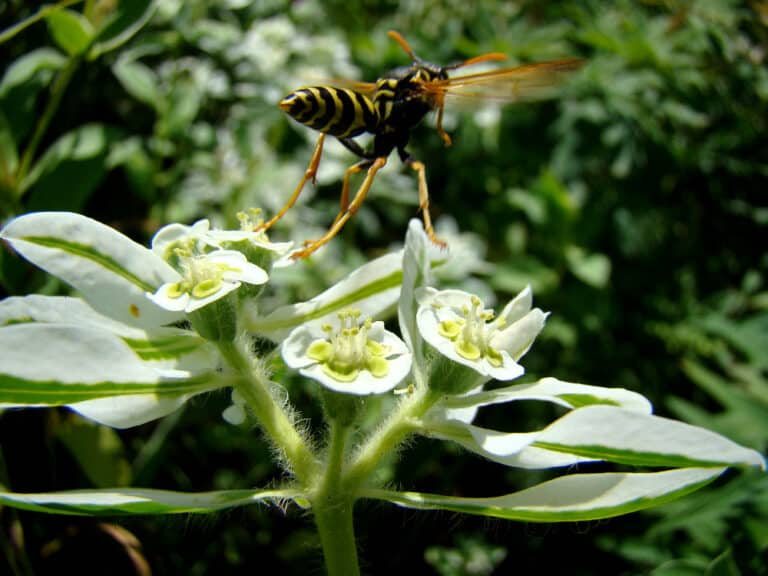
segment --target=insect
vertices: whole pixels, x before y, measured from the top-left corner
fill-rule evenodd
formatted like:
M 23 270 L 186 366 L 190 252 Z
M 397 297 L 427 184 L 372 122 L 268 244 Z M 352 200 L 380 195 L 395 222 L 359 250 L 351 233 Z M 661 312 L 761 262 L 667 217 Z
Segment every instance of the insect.
M 442 127 L 443 111 L 447 99 L 465 99 L 471 101 L 481 98 L 503 103 L 535 98 L 540 91 L 554 85 L 562 74 L 575 70 L 583 63 L 577 59 L 567 59 L 450 77 L 448 72 L 483 62 L 507 59 L 502 53 L 487 53 L 456 64 L 441 66 L 422 61 L 398 32 L 391 31 L 387 34 L 401 46 L 412 61 L 411 65 L 392 70 L 374 83 L 337 81 L 334 86 L 315 86 L 298 89 L 280 100 L 279 107 L 297 121 L 320 132 L 307 170 L 289 200 L 271 219 L 257 228 L 264 230 L 272 226 L 293 206 L 308 180 L 314 182 L 321 158 L 325 136 L 333 136 L 361 160 L 348 168 L 343 179 L 339 212 L 327 232 L 319 239 L 306 241 L 302 250 L 292 253 L 293 259 L 306 257 L 331 240 L 358 210 L 370 189 L 377 173 L 386 163 L 392 151 L 396 150 L 402 162 L 417 173 L 419 204 L 427 236 L 438 246 L 446 245 L 436 235 L 431 222 L 425 166 L 409 154 L 406 149 L 413 128 L 431 111 L 437 111 L 436 130 L 446 146 L 451 145 L 451 138 Z M 353 175 L 367 170 L 364 180 L 350 202 L 350 180 Z M 366 151 L 353 138 L 367 132 L 373 134 L 372 146 Z

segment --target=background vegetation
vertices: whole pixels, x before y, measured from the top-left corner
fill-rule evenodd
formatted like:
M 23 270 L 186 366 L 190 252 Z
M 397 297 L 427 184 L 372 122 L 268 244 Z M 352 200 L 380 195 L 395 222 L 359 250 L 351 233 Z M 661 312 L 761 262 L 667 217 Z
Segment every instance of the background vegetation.
M 67 3 L 80 17 L 53 11 L 41 20 L 35 3 L 12 0 L 0 4 L 0 208 L 3 219 L 34 210 L 80 210 L 145 242 L 162 223 L 203 218 L 231 226 L 236 211 L 255 205 L 273 213 L 289 195 L 307 165 L 316 134 L 286 118 L 274 104 L 291 89 L 326 78 L 371 79 L 408 60 L 385 32 L 395 28 L 430 62 L 449 63 L 494 50 L 509 54 L 511 64 L 582 56 L 588 64 L 563 87 L 560 98 L 532 104 L 447 111 L 446 125 L 455 143 L 446 150 L 428 122 L 414 132 L 410 151 L 426 163 L 434 213 L 455 251 L 466 250 L 464 266 L 441 278 L 443 285 L 466 285 L 502 302 L 530 282 L 538 305 L 554 313 L 526 362 L 529 379 L 548 374 L 572 381 L 634 389 L 652 398 L 658 412 L 716 430 L 765 453 L 768 446 L 768 293 L 766 289 L 768 203 L 768 4 L 730 0 L 617 2 L 302 1 L 178 0 Z M 401 510 L 378 504 L 360 506 L 357 518 L 365 574 L 390 574 L 405 567 L 422 574 L 768 574 L 768 482 L 763 474 L 746 475 L 655 511 L 588 525 L 528 525 Z M 19 492 L 130 484 L 186 491 L 267 485 L 279 475 L 256 431 L 233 428 L 219 417 L 229 398 L 216 395 L 197 400 L 164 421 L 121 432 L 94 427 L 65 411 L 9 412 L 0 415 L 1 483 Z M 322 561 L 311 525 L 300 511 L 253 507 L 219 516 L 93 520 L 0 510 L 0 571 L 17 574 L 96 573 L 157 574 L 322 573 Z M 402 240 L 408 219 L 416 214 L 416 181 L 393 157 L 360 213 L 332 244 L 280 276 L 273 304 L 309 298 L 356 266 Z M 542 479 L 539 473 L 509 471 L 439 442 L 415 442 L 390 471 L 398 485 L 437 492 L 479 496 L 510 492 Z M 276 238 L 315 238 L 333 220 L 343 171 L 354 159 L 340 145 L 328 143 L 316 187 L 308 187 L 300 204 L 271 233 Z M 67 289 L 5 251 L 0 254 L 0 280 L 5 294 L 60 293 Z M 541 408 L 523 404 L 511 412 L 485 411 L 480 418 L 511 430 L 531 429 L 539 421 Z M 296 382 L 289 391 L 310 418 L 315 417 L 311 387 Z M 104 30 L 104 19 L 117 4 L 121 17 Z

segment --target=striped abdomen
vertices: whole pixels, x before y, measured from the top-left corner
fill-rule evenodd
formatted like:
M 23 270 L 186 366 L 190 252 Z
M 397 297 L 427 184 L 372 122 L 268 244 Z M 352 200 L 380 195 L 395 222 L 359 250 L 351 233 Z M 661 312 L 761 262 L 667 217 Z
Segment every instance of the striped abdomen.
M 287 96 L 279 103 L 279 107 L 297 121 L 321 132 L 340 138 L 353 137 L 363 132 L 375 132 L 378 124 L 378 117 L 371 101 L 365 95 L 348 89 L 319 86 L 299 89 Z

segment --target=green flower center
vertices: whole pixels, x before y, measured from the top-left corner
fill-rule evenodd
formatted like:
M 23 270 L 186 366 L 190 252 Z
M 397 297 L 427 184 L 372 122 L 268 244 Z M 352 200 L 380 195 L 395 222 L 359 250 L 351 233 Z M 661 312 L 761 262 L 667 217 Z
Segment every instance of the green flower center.
M 310 345 L 307 351 L 307 356 L 321 365 L 325 373 L 340 382 L 353 382 L 362 370 L 368 370 L 374 377 L 381 378 L 387 375 L 389 371 L 389 367 L 386 357 L 389 352 L 388 347 L 367 337 L 372 323 L 368 317 L 363 323 L 359 323 L 360 311 L 355 309 L 350 309 L 339 312 L 338 316 L 341 326 L 335 333 L 331 326 L 325 325 L 323 329 L 328 338 L 317 340 Z
M 182 272 L 182 280 L 170 287 L 167 294 L 170 298 L 177 298 L 187 293 L 198 300 L 211 296 L 222 288 L 224 274 L 228 272 L 238 272 L 237 268 L 222 262 L 213 262 L 204 256 L 184 258 L 181 262 Z
M 503 358 L 500 352 L 491 346 L 490 342 L 494 333 L 505 324 L 502 319 L 492 324 L 488 324 L 495 318 L 493 310 L 485 309 L 481 300 L 476 296 L 471 297 L 471 307 L 466 306 L 462 307 L 460 317 L 441 321 L 438 326 L 438 333 L 442 336 L 453 342 L 456 353 L 467 360 L 478 361 L 484 358 L 493 366 L 498 367 L 503 364 Z

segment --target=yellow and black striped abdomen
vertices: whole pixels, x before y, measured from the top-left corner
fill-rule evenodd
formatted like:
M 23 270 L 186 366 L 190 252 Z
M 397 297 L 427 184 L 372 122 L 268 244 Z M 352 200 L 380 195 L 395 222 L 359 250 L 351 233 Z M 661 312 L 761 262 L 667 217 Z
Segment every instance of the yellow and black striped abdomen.
M 378 125 L 378 117 L 372 102 L 364 95 L 349 89 L 319 86 L 299 89 L 282 99 L 278 106 L 297 121 L 321 132 L 340 138 L 354 137 L 364 132 L 375 132 Z

